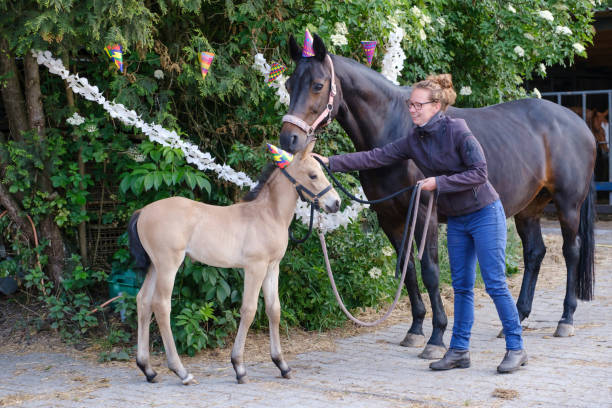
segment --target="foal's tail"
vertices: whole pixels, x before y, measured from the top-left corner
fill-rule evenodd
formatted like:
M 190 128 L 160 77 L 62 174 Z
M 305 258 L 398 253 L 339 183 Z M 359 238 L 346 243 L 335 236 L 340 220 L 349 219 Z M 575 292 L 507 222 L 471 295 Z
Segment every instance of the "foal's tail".
M 595 203 L 596 199 L 596 192 L 594 178 L 592 178 L 590 185 L 589 191 L 582 205 L 581 210 L 579 229 L 578 233 L 581 241 L 579 262 L 577 271 L 576 296 L 582 300 L 592 300 L 594 293 L 595 274 L 594 265 L 594 252 L 595 248 L 594 231 L 594 227 L 596 215 Z
M 137 226 L 137 222 L 140 215 L 140 209 L 131 216 L 128 226 L 129 246 L 130 252 L 135 260 L 135 268 L 140 269 L 145 273 L 146 273 L 151 262 L 150 258 L 143 247 L 138 234 Z

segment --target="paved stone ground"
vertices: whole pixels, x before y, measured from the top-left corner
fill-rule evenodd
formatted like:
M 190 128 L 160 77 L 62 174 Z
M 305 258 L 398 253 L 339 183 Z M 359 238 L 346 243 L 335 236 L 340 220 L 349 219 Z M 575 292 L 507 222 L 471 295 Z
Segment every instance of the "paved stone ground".
M 99 365 L 63 354 L 37 353 L 14 356 L 0 353 L 0 406 L 37 407 L 126 407 L 137 406 L 160 407 L 269 407 L 299 406 L 312 407 L 345 406 L 349 407 L 466 406 L 489 407 L 612 407 L 612 264 L 606 269 L 599 267 L 595 301 L 579 304 L 575 317 L 576 335 L 567 339 L 551 337 L 561 313 L 564 285 L 537 292 L 532 314 L 526 323 L 525 342 L 530 358 L 528 366 L 511 375 L 498 375 L 495 370 L 504 353 L 504 340 L 496 338 L 500 325 L 492 302 L 487 298 L 477 298 L 476 317 L 472 340 L 472 368 L 447 372 L 433 372 L 428 369 L 429 362 L 418 358 L 419 349 L 403 348 L 398 345 L 407 330 L 406 323 L 359 336 L 338 340 L 336 352 L 312 352 L 301 354 L 289 362 L 293 369 L 293 380 L 282 379 L 272 362 L 248 364 L 250 384 L 236 385 L 230 362 L 187 366 L 200 383 L 186 388 L 170 371 L 160 370 L 160 383 L 147 384 L 137 367 Z M 598 234 L 598 243 L 612 244 L 612 233 Z M 546 233 L 558 232 L 553 228 L 545 228 Z M 597 249 L 612 251 L 612 247 Z

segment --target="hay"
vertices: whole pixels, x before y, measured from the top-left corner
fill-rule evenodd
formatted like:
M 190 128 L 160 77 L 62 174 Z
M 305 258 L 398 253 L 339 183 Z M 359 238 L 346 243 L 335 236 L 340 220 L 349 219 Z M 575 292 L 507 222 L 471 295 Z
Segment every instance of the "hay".
M 516 399 L 519 395 L 518 391 L 510 389 L 497 388 L 492 392 L 492 397 L 508 400 Z

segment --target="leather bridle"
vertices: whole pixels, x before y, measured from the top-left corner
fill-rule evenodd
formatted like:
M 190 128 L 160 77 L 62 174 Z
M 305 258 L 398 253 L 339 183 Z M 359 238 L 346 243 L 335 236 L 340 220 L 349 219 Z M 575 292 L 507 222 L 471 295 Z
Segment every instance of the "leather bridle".
M 325 188 L 319 192 L 320 193 L 315 194 L 298 182 L 283 168 L 281 171 L 283 175 L 285 175 L 295 188 L 301 200 L 307 202 L 311 203 L 315 209 L 320 209 L 319 199 L 332 189 L 332 185 L 331 183 Z M 305 193 L 309 198 L 304 195 Z
M 282 121 L 284 123 L 286 122 L 295 125 L 306 133 L 307 137 L 312 137 L 320 124 L 325 120 L 326 120 L 321 127 L 325 127 L 333 120 L 332 113 L 334 101 L 334 98 L 337 92 L 336 88 L 334 66 L 330 56 L 327 53 L 326 58 L 329 62 L 331 69 L 331 82 L 329 96 L 326 108 L 324 110 L 310 126 L 303 120 L 295 115 L 287 114 L 283 116 Z

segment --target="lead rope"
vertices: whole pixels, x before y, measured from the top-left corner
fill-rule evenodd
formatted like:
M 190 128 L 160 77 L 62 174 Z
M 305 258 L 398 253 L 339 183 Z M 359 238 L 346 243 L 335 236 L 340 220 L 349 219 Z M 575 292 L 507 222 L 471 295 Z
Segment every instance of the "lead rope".
M 418 182 L 413 191 L 407 213 L 402 242 L 405 243 L 406 234 L 411 214 L 414 207 L 414 213 L 412 217 L 412 222 L 401 276 L 395 296 L 394 300 L 388 311 L 380 318 L 372 322 L 365 322 L 358 319 L 351 314 L 345 306 L 338 292 L 330 265 L 324 234 L 319 229 L 319 236 L 324 256 L 328 276 L 336 299 L 341 309 L 348 318 L 355 323 L 361 326 L 370 327 L 376 326 L 388 319 L 398 303 L 406 273 L 412 245 L 418 212 L 418 204 L 422 187 L 422 183 Z M 418 255 L 419 261 L 422 257 L 427 231 L 433 205 L 434 194 L 431 194 L 429 199 L 424 230 Z M 404 247 L 402 244 L 398 257 L 398 266 Z M 414 203 L 417 203 L 415 207 Z

